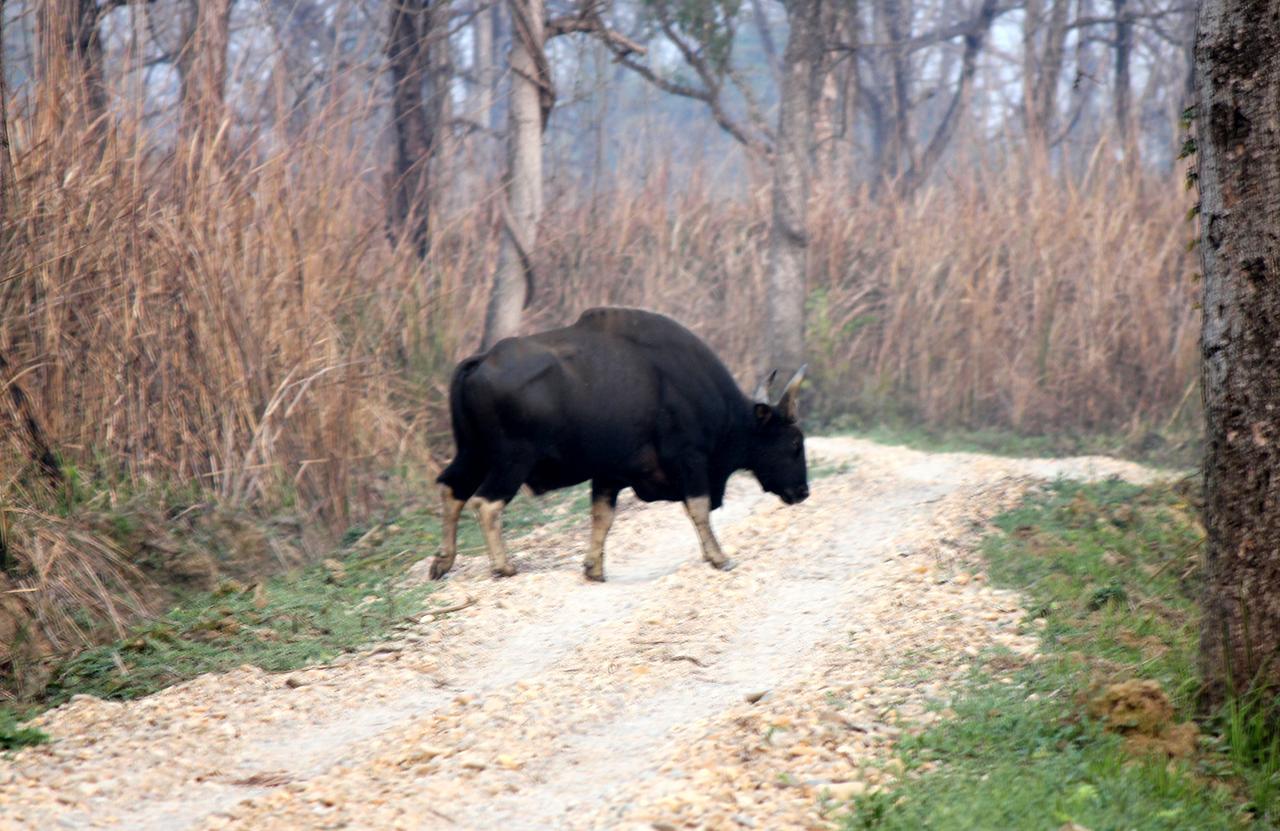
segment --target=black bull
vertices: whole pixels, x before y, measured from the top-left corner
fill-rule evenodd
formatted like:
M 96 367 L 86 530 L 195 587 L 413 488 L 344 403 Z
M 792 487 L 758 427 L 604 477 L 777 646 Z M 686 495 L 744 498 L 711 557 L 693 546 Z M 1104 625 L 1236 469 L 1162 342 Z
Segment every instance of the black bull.
M 796 394 L 804 369 L 797 372 L 775 405 L 763 401 L 769 381 L 763 382 L 754 402 L 742 393 L 724 365 L 698 337 L 668 317 L 645 311 L 620 308 L 589 309 L 572 326 L 499 342 L 491 350 L 464 360 L 456 369 L 450 386 L 450 408 L 457 455 L 439 477 L 443 502 L 443 550 L 431 563 L 431 578 L 443 577 L 455 562 L 457 523 L 465 502 L 474 496 L 494 575 L 514 575 L 501 536 L 501 511 L 525 483 L 536 493 L 592 481 L 592 534 L 584 569 L 588 579 L 604 581 L 603 549 L 619 491 L 630 486 L 643 501 L 682 501 L 698 533 L 704 558 L 718 569 L 732 568 L 711 531 L 708 512 L 721 506 L 728 477 L 737 470 L 750 469 L 763 488 L 792 505 L 809 495 L 802 435 L 796 424 Z

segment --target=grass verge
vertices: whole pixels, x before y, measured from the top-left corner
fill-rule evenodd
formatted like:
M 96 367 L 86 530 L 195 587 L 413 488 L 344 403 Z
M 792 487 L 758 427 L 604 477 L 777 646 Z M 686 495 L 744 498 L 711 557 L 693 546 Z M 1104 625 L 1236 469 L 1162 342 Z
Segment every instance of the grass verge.
M 1104 455 L 1131 460 L 1158 467 L 1182 470 L 1198 463 L 1202 448 L 1197 434 L 1165 433 L 1149 431 L 1136 438 L 1113 434 L 1081 434 L 1025 435 L 1002 429 L 933 429 L 913 424 L 880 423 L 837 423 L 829 425 L 829 433 L 843 433 L 885 444 L 899 445 L 935 452 L 972 452 L 1014 457 L 1062 457 L 1084 455 Z
M 414 509 L 369 527 L 351 528 L 335 557 L 255 583 L 225 580 L 215 590 L 188 593 L 165 614 L 131 628 L 126 637 L 91 648 L 60 662 L 43 694 L 37 699 L 0 707 L 0 750 L 42 742 L 44 734 L 21 727 L 19 722 L 82 693 L 116 701 L 137 698 L 199 675 L 251 664 L 269 671 L 284 671 L 323 661 L 391 635 L 397 627 L 426 608 L 436 584 L 402 586 L 407 567 L 437 551 L 441 527 L 433 509 Z M 585 488 L 574 488 L 541 499 L 517 498 L 504 516 L 505 533 L 510 540 L 535 526 L 580 513 L 589 499 Z M 459 549 L 461 556 L 486 556 L 477 525 L 464 519 L 459 528 Z
M 855 800 L 844 822 L 845 829 L 938 829 L 1228 829 L 1273 826 L 1278 807 L 1271 791 L 1276 769 L 1265 767 L 1267 741 L 1248 737 L 1259 726 L 1248 710 L 1239 710 L 1238 727 L 1225 718 L 1211 723 L 1194 752 L 1136 751 L 1135 739 L 1108 731 L 1094 703 L 1114 684 L 1135 679 L 1158 682 L 1173 708 L 1161 730 L 1189 717 L 1198 682 L 1195 661 L 1198 635 L 1197 578 L 1202 533 L 1193 508 L 1179 488 L 1109 482 L 1092 485 L 1060 483 L 995 521 L 999 529 L 982 546 L 992 584 L 1022 590 L 1030 603 L 1029 625 L 1042 632 L 1041 660 L 1030 662 L 1000 652 L 986 655 L 952 705 L 956 715 L 903 741 L 898 748 L 907 773 L 896 788 Z

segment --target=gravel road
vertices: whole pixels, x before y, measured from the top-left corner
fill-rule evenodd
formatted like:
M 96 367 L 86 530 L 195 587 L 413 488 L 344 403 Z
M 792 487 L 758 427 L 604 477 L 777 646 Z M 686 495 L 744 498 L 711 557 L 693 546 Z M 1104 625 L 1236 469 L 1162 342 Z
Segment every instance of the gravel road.
M 1108 458 L 1020 460 L 969 454 L 932 454 L 844 438 L 810 439 L 810 456 L 828 471 L 811 481 L 812 497 L 800 506 L 786 507 L 747 477 L 736 477 L 714 522 L 721 543 L 740 566 L 724 574 L 701 564 L 695 533 L 680 507 L 623 501 L 606 553 L 607 584 L 586 583 L 580 572 L 589 521 L 585 516 L 511 542 L 517 577 L 494 582 L 484 557 L 463 558 L 436 599 L 475 604 L 332 664 L 276 675 L 250 667 L 202 677 L 132 703 L 110 703 L 82 696 L 37 720 L 55 741 L 0 759 L 0 828 L 239 829 L 828 829 L 848 796 L 888 785 L 898 773 L 888 752 L 902 733 L 946 715 L 948 696 L 978 650 L 1000 643 L 1020 660 L 1035 661 L 1036 634 L 1026 629 L 1018 595 L 988 588 L 970 551 L 987 518 L 1017 501 L 1036 482 L 1057 477 L 1150 479 L 1151 471 Z

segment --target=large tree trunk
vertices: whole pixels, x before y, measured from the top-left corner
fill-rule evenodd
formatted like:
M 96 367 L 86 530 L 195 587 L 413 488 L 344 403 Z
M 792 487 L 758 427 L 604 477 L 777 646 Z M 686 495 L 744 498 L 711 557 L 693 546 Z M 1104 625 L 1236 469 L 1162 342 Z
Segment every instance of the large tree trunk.
M 542 156 L 543 131 L 554 99 L 545 51 L 545 14 L 543 0 L 508 0 L 513 30 L 511 53 L 511 87 L 507 138 L 508 162 L 505 174 L 502 213 L 503 228 L 494 283 L 487 310 L 483 339 L 484 348 L 518 332 L 532 288 L 533 275 L 531 258 L 543 205 Z
M 1207 428 L 1204 515 L 1207 537 L 1204 611 L 1201 635 L 1201 668 L 1207 683 L 1209 704 L 1220 700 L 1225 693 L 1257 685 L 1280 687 L 1280 235 L 1277 231 L 1280 201 L 1280 39 L 1273 24 L 1280 16 L 1280 0 L 1203 0 L 1196 43 L 1198 104 L 1196 124 L 1200 194 L 1200 252 L 1204 277 L 1202 345 L 1202 379 Z
M 804 308 L 806 296 L 807 205 L 811 172 L 813 135 L 813 107 L 822 73 L 823 46 L 821 0 L 791 0 L 788 4 L 789 33 L 783 59 L 778 131 L 774 157 L 772 205 L 766 302 L 766 338 L 769 368 L 791 372 L 804 362 Z
M 387 47 L 388 63 L 392 78 L 392 102 L 395 149 L 392 168 L 387 177 L 388 233 L 392 245 L 410 244 L 419 257 L 425 257 L 430 247 L 429 209 L 430 161 L 434 138 L 434 124 L 423 96 L 428 64 L 424 43 L 429 24 L 426 4 L 418 0 L 394 0 L 390 5 L 390 21 Z
M 491 8 L 480 9 L 472 26 L 472 85 L 469 104 L 469 116 L 475 122 L 471 135 L 471 177 L 474 183 L 469 189 L 468 199 L 480 199 L 487 189 L 485 184 L 494 174 L 497 156 L 494 136 L 500 127 L 496 119 L 495 96 L 497 81 L 497 63 L 495 46 L 496 24 L 500 7 L 496 4 Z

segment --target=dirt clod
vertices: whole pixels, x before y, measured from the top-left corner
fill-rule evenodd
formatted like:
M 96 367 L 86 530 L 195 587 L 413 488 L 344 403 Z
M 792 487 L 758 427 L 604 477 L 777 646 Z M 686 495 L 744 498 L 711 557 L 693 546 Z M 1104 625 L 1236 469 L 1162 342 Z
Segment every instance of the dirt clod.
M 1124 736 L 1126 748 L 1136 754 L 1160 753 L 1177 758 L 1189 756 L 1195 752 L 1199 731 L 1194 723 L 1174 723 L 1175 714 L 1171 703 L 1158 681 L 1146 679 L 1133 679 L 1110 685 L 1090 703 L 1089 713 L 1104 722 L 1108 731 Z

